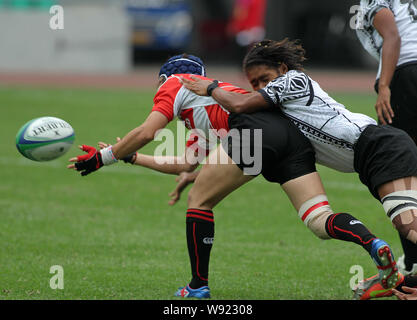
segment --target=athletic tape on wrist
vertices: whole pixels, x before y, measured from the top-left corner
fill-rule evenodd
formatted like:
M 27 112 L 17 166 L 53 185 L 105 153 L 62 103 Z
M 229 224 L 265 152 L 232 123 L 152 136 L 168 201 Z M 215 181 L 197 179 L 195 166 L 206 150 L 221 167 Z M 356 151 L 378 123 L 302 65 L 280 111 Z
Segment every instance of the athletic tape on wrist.
M 101 156 L 102 156 L 102 160 L 104 165 L 110 165 L 115 163 L 119 160 L 114 156 L 112 149 L 112 146 L 110 146 L 100 150 Z

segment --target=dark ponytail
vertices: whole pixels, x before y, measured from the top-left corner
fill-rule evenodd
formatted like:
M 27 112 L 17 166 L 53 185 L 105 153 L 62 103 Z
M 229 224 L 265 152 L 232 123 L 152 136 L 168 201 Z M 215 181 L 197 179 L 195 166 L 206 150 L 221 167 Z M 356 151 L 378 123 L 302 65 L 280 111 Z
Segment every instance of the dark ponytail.
M 248 52 L 245 57 L 243 63 L 243 67 L 244 71 L 253 66 L 264 65 L 269 67 L 278 68 L 282 63 L 286 64 L 289 70 L 296 70 L 303 71 L 303 62 L 306 60 L 305 55 L 305 51 L 301 44 L 296 40 L 292 41 L 287 38 L 281 41 L 265 40 L 255 44 Z

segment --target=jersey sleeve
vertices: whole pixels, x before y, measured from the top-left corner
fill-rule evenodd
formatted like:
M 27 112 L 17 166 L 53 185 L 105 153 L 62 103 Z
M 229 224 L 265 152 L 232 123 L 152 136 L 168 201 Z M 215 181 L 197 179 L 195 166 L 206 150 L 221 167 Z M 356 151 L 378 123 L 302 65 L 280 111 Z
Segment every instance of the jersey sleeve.
M 258 90 L 262 95 L 267 102 L 272 106 L 282 106 L 285 102 L 302 98 L 310 96 L 312 93 L 311 81 L 305 73 L 293 70 L 292 70 L 270 82 L 268 84 L 265 88 Z
M 158 90 L 154 98 L 154 105 L 151 111 L 156 111 L 160 112 L 166 116 L 170 122 L 176 115 L 174 111 L 174 106 L 176 99 L 178 91 L 181 89 L 182 85 L 178 79 L 174 77 L 170 77 Z
M 373 26 L 373 23 L 375 15 L 381 10 L 386 8 L 391 10 L 390 6 L 389 1 L 385 0 L 362 0 L 361 3 L 361 8 L 362 12 L 361 13 L 363 20 L 363 27 L 368 28 Z

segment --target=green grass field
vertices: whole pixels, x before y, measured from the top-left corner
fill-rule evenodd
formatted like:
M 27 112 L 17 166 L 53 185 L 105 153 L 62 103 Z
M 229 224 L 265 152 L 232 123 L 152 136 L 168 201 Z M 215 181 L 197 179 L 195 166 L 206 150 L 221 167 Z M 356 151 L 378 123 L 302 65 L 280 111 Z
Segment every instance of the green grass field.
M 67 159 L 79 153 L 76 144 L 95 144 L 100 140 L 112 142 L 143 122 L 152 105 L 153 91 L 44 89 L 11 87 L 0 87 L 1 135 L 0 176 L 0 299 L 173 299 L 174 290 L 190 281 L 190 272 L 185 237 L 186 196 L 174 207 L 168 206 L 168 193 L 176 186 L 174 177 L 120 163 L 83 178 L 71 170 L 66 169 Z M 323 241 L 316 238 L 301 222 L 279 185 L 267 183 L 261 176 L 233 193 L 215 208 L 216 226 L 216 237 L 210 264 L 210 285 L 213 299 L 352 299 L 349 284 L 351 277 L 350 268 L 354 265 L 363 266 L 365 276 L 375 275 L 376 269 L 367 253 L 360 246 L 335 240 Z M 323 167 L 319 167 L 334 212 L 349 212 L 362 220 L 375 234 L 389 242 L 397 256 L 402 254 L 398 237 L 382 208 L 361 183 L 355 174 L 342 174 Z M 18 153 L 14 144 L 17 131 L 27 120 L 46 115 L 59 117 L 69 122 L 75 128 L 76 138 L 75 145 L 64 157 L 47 163 L 38 163 L 25 159 Z M 336 94 L 334 96 L 353 110 L 374 116 L 374 97 L 370 95 Z M 50 268 L 55 264 L 64 268 L 64 289 L 50 289 Z M 152 143 L 142 151 L 151 154 L 156 144 Z

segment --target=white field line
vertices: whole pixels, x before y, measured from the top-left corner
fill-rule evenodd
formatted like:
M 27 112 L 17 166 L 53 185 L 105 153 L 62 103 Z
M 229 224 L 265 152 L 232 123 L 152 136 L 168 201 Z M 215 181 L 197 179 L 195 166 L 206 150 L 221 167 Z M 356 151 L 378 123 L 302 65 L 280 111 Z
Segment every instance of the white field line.
M 153 170 L 138 166 L 133 166 L 122 162 L 99 170 L 104 174 L 124 174 L 144 176 L 158 176 L 173 179 L 173 175 L 164 174 Z M 26 159 L 22 157 L 18 158 L 10 157 L 0 157 L 0 164 L 4 169 L 12 165 L 26 167 L 40 168 L 44 167 L 52 169 L 68 170 L 65 163 L 57 162 L 59 161 L 39 162 Z M 368 188 L 360 183 L 342 182 L 343 177 L 343 173 L 340 173 L 340 180 L 331 180 L 327 179 L 323 181 L 324 185 L 326 189 L 336 189 L 350 191 L 359 191 L 368 192 Z M 263 179 L 255 179 L 251 183 L 263 184 L 267 182 Z

